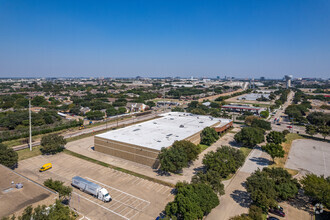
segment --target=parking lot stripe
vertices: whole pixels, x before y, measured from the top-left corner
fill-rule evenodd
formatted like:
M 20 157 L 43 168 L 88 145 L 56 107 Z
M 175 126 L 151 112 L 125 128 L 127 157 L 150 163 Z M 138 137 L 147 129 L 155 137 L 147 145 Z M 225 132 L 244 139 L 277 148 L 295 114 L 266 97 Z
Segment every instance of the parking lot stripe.
M 77 193 L 73 192 L 75 194 L 79 195 L 79 197 L 83 198 L 92 203 L 104 209 L 117 215 L 127 220 L 129 220 L 128 218 L 118 213 L 117 213 L 114 211 L 95 202 Z
M 88 177 L 86 177 L 86 178 L 98 183 L 104 186 L 106 186 L 110 188 L 121 192 L 128 195 L 133 197 L 142 201 L 144 201 L 148 203 L 151 203 L 149 201 L 145 200 L 130 194 L 115 188 L 107 185 L 95 180 Z

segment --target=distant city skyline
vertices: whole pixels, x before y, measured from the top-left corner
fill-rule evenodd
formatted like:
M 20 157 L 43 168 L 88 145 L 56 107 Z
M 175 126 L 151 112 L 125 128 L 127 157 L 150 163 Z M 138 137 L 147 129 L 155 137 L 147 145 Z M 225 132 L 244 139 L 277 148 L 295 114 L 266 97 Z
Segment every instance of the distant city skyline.
M 148 77 L 206 77 L 213 78 L 219 77 L 253 78 L 257 79 L 261 77 L 277 79 L 281 79 L 286 75 L 291 75 L 295 78 L 303 77 L 330 78 L 330 0 L 308 0 L 248 1 L 244 0 L 228 1 L 199 1 L 195 0 L 159 1 L 146 0 L 142 1 L 71 1 L 5 0 L 0 2 L 0 77 L 133 77 L 137 76 Z

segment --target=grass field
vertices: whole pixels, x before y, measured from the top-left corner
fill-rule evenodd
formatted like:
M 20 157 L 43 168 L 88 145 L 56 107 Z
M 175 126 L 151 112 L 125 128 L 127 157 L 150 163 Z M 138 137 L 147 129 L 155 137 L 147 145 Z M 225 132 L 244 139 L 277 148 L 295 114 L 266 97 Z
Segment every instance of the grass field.
M 298 134 L 292 133 L 288 133 L 286 137 L 286 141 L 283 143 L 282 144 L 283 148 L 285 152 L 285 154 L 283 158 L 275 158 L 275 164 L 270 165 L 270 167 L 279 167 L 284 168 L 286 161 L 287 161 L 288 155 L 290 151 L 292 144 L 293 141 L 298 139 L 302 139 L 305 137 L 303 137 Z M 296 175 L 298 172 L 299 171 L 285 168 L 291 175 Z
M 19 161 L 22 160 L 26 159 L 40 155 L 41 155 L 41 151 L 40 150 L 41 146 L 36 146 L 34 147 L 33 148 L 31 152 L 29 148 L 28 148 L 21 150 L 17 151 L 18 155 L 18 159 Z
M 240 152 L 241 150 L 246 158 L 252 150 L 251 148 L 245 147 L 240 147 Z
M 198 145 L 201 146 L 201 152 L 208 148 L 209 146 L 201 144 Z

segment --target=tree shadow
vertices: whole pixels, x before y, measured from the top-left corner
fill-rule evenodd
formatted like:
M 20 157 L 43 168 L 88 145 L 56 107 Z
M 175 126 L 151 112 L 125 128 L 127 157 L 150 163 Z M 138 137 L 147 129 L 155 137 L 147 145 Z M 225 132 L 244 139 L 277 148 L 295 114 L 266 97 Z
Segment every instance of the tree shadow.
M 236 148 L 242 147 L 240 146 L 242 145 L 237 142 L 233 140 L 229 142 L 230 145 L 234 147 L 238 147 Z
M 254 161 L 257 165 L 261 165 L 265 166 L 271 164 L 271 161 L 265 158 L 259 157 L 253 157 L 248 160 L 251 160 L 253 163 Z
M 299 189 L 298 193 L 296 197 L 288 200 L 287 203 L 296 208 L 302 210 L 309 212 L 311 215 L 313 212 L 313 210 L 311 208 L 311 202 L 309 198 L 310 197 L 305 196 L 302 189 Z
M 193 171 L 194 169 L 193 174 L 196 174 L 200 172 L 205 172 L 205 166 L 199 166 L 201 167 L 197 167 L 193 169 Z
M 250 206 L 252 201 L 251 200 L 249 193 L 245 191 L 240 190 L 239 190 L 232 191 L 234 192 L 230 194 L 230 195 L 236 203 L 237 202 L 241 207 L 248 208 Z
M 157 173 L 157 175 L 162 176 L 171 176 L 171 173 L 163 171 L 159 169 L 154 170 L 155 173 Z

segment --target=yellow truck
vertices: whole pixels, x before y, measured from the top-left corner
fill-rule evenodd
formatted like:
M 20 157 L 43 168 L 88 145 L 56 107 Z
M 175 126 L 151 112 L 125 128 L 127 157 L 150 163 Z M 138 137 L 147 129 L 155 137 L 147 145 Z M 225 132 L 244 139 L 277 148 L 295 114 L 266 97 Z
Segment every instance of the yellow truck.
M 52 164 L 51 163 L 47 163 L 43 165 L 39 170 L 39 172 L 42 172 L 52 168 Z

